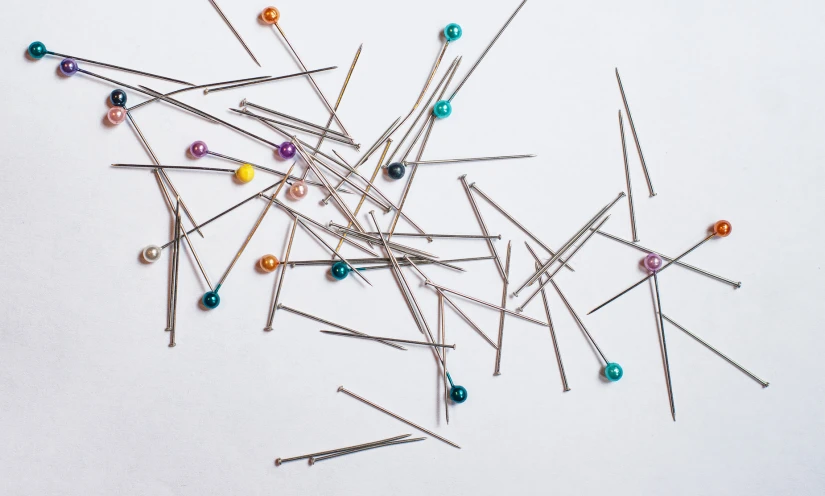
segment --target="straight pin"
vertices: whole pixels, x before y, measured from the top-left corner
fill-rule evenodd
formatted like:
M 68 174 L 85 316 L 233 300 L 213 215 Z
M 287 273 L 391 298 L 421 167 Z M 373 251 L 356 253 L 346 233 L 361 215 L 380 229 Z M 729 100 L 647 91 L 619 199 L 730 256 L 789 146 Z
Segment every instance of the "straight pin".
M 342 392 L 353 398 L 358 400 L 390 416 L 434 437 L 456 448 L 461 449 L 460 446 L 447 439 L 432 432 L 376 404 L 346 389 L 342 386 L 340 386 L 337 392 Z
M 580 327 L 605 363 L 605 366 L 603 370 L 604 375 L 609 381 L 614 382 L 620 380 L 623 376 L 623 368 L 617 363 L 609 361 L 595 341 L 590 333 L 557 285 L 551 278 L 550 280 L 551 283 L 564 303 Z
M 413 438 L 377 444 L 372 445 L 359 448 L 342 451 L 332 454 L 320 457 L 313 457 L 309 458 L 309 465 L 313 465 L 317 462 L 337 457 L 359 452 L 373 449 L 398 445 L 420 441 L 428 439 L 424 437 L 417 438 Z
M 499 328 L 495 363 L 494 376 L 500 375 L 501 352 L 503 343 L 503 336 L 505 316 L 505 312 L 503 310 L 500 314 Z M 511 240 L 508 244 L 506 255 L 505 275 L 509 276 L 511 253 Z M 508 284 L 506 277 L 503 282 L 502 297 L 501 305 L 503 309 L 506 307 Z
M 287 306 L 282 304 L 279 304 L 277 309 L 282 310 L 325 324 L 333 326 L 337 328 L 342 329 L 359 336 L 368 336 L 368 335 L 358 331 L 342 325 L 322 318 Z M 384 340 L 378 339 L 377 341 L 388 346 L 398 349 L 406 351 L 406 348 Z M 284 266 L 290 262 L 284 262 Z
M 635 212 L 633 200 L 631 179 L 629 169 L 627 150 L 621 110 L 618 110 L 618 116 L 619 124 L 624 166 L 626 179 L 628 200 L 629 206 L 632 238 L 635 243 L 639 241 L 637 234 Z
M 496 310 L 502 311 L 508 314 L 534 323 L 543 326 L 547 326 L 547 324 L 538 320 L 507 309 L 495 304 L 487 302 L 448 288 L 435 284 L 430 281 L 426 281 L 425 284 L 432 286 L 446 292 L 465 298 Z
M 635 127 L 623 87 L 619 73 L 617 68 L 615 68 L 615 73 L 626 113 L 639 157 L 643 170 L 651 197 L 656 196 L 649 174 Z
M 729 221 L 719 220 L 713 227 L 713 231 L 705 238 L 678 256 L 662 266 L 659 271 L 664 270 L 711 239 L 716 236 L 722 237 L 726 237 L 731 233 L 732 227 Z M 587 313 L 589 315 L 597 311 L 613 301 L 617 299 L 643 283 L 652 277 L 652 273 L 595 308 Z
M 41 59 L 46 55 L 52 55 L 66 59 L 71 59 L 99 66 L 122 71 L 158 79 L 189 86 L 194 84 L 183 81 L 142 71 L 127 68 L 115 65 L 69 55 L 47 50 L 45 45 L 42 42 L 36 41 L 29 45 L 27 50 L 28 54 L 32 59 L 37 60 Z
M 290 78 L 324 72 L 337 69 L 337 66 L 330 66 L 318 69 L 310 70 L 303 69 L 303 71 L 282 76 L 270 77 L 269 76 L 256 78 L 254 80 L 244 81 L 229 81 L 225 83 L 220 83 L 220 87 L 211 87 L 216 85 L 210 85 L 204 90 L 204 94 L 208 94 L 217 92 L 260 84 L 282 80 Z
M 700 268 L 694 266 L 677 260 L 674 264 L 724 283 L 731 285 L 735 289 L 741 288 L 742 282 L 732 280 L 709 272 Z M 595 231 L 603 236 L 646 253 L 655 253 L 661 257 L 666 261 L 670 261 L 674 259 L 659 252 L 631 242 L 623 239 L 619 237 L 600 230 Z
M 765 388 L 769 386 L 769 382 L 763 380 L 743 367 L 732 359 L 725 355 L 702 339 L 671 319 L 667 315 L 662 315 L 662 317 L 677 328 L 681 330 L 693 338 L 701 344 L 735 367 L 760 384 Z
M 268 78 L 270 76 L 256 76 L 258 77 L 247 78 L 235 80 L 212 83 L 202 85 L 192 86 L 176 90 L 162 95 L 164 97 L 169 97 L 173 95 L 197 89 L 209 88 L 213 86 L 217 86 L 251 81 L 255 81 Z M 161 100 L 161 97 L 155 97 L 135 105 L 126 110 L 133 111 L 145 105 Z
M 418 341 L 393 338 L 381 337 L 366 335 L 351 334 L 347 333 L 324 330 L 319 331 L 326 334 L 369 340 L 380 340 L 401 343 L 443 348 L 449 348 L 454 349 L 456 348 L 455 343 L 451 345 Z
M 565 373 L 561 356 L 550 311 L 546 293 L 544 288 L 542 287 L 541 291 L 545 312 L 546 314 L 552 342 L 559 367 L 564 393 L 570 391 Z M 541 264 L 540 260 L 531 247 L 525 243 L 528 250 L 534 259 L 537 271 L 540 268 Z M 540 283 L 544 284 L 545 280 L 540 279 Z
M 250 49 L 240 35 L 236 30 L 217 4 L 214 0 L 209 0 L 210 2 L 215 8 L 221 17 L 233 33 L 256 64 L 260 67 L 262 66 L 260 64 Z
M 278 10 L 274 7 L 267 7 L 261 13 L 260 17 L 266 24 L 273 25 L 278 31 L 301 68 L 305 71 L 307 70 L 305 65 L 289 41 L 279 24 L 280 14 Z M 318 86 L 311 74 L 306 75 L 316 91 L 342 131 L 348 136 L 350 135 L 336 114 L 335 110 L 333 109 L 328 100 Z
M 480 228 L 484 236 L 490 236 L 485 222 L 479 210 L 466 180 L 466 174 L 459 177 L 459 178 L 466 193 L 472 208 L 479 223 Z M 507 284 L 508 280 L 507 274 L 501 263 L 501 261 L 493 243 L 491 239 L 486 239 L 487 243 L 503 281 Z
M 655 289 L 659 328 L 661 339 L 661 344 L 665 369 L 666 383 L 672 417 L 675 423 L 676 420 L 674 394 L 673 394 L 671 374 L 669 364 L 669 357 L 667 349 L 660 295 L 657 272 L 662 268 L 663 260 L 657 254 L 649 254 L 644 260 L 644 266 L 653 275 Z
M 523 232 L 537 243 L 543 248 L 552 256 L 556 254 L 553 250 L 539 239 L 531 232 L 510 214 L 494 201 L 477 186 L 475 181 L 468 186 L 472 189 L 484 199 Z M 572 267 L 568 265 L 565 259 L 559 257 L 559 261 L 570 271 L 574 271 Z
M 301 225 L 321 243 L 343 262 L 349 269 L 349 271 L 354 271 L 356 276 L 357 276 L 370 286 L 372 286 L 368 279 L 360 273 L 360 271 L 355 270 L 348 260 L 339 253 L 339 251 L 333 248 L 316 233 L 311 229 L 296 215 L 295 218 Z
M 397 436 L 381 440 L 337 449 L 324 451 L 286 458 L 275 458 L 275 465 L 279 466 L 284 463 L 304 459 L 335 453 L 337 453 L 374 445 L 382 444 L 409 437 L 412 434 L 407 434 L 403 435 Z
M 263 331 L 271 332 L 273 328 L 272 326 L 276 309 L 280 308 L 279 301 L 281 292 L 283 287 L 285 274 L 287 267 L 294 237 L 299 220 L 297 216 L 294 216 L 293 222 L 284 256 L 280 265 L 280 272 L 277 289 L 271 310 L 268 317 L 267 324 Z
M 419 161 L 402 161 L 401 163 L 406 166 L 411 165 L 422 165 L 445 164 L 487 161 L 502 160 L 509 159 L 532 158 L 537 156 L 534 154 L 525 154 L 523 155 L 493 156 L 466 158 L 446 159 Z

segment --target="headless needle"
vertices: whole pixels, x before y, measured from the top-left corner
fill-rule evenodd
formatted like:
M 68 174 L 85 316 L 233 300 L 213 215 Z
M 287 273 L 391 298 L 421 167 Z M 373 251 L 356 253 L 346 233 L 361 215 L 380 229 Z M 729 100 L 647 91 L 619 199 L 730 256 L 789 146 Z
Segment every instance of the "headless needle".
M 261 65 L 256 58 L 250 49 L 240 35 L 236 30 L 217 4 L 214 0 L 209 0 L 224 21 L 253 60 L 260 68 Z

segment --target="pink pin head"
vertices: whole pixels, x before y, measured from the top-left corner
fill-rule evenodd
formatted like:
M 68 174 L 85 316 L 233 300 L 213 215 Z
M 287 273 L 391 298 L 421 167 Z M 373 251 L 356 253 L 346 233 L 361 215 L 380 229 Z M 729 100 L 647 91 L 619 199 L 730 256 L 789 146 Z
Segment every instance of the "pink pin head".
M 125 108 L 116 106 L 109 109 L 107 113 L 107 119 L 111 124 L 116 125 L 120 124 L 125 120 L 127 116 L 127 112 Z
M 658 254 L 654 253 L 650 253 L 644 258 L 643 263 L 646 269 L 651 272 L 656 272 L 662 268 L 663 264 L 663 260 Z

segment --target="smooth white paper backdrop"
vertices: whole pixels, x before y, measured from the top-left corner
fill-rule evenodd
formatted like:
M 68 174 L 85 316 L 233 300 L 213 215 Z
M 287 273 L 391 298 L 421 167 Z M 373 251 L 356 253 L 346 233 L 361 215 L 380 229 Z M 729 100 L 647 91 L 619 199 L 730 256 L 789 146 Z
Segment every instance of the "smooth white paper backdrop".
M 264 66 L 258 69 L 207 1 L 80 2 L 6 0 L 0 8 L 2 51 L 0 130 L 0 237 L 0 494 L 340 494 L 670 494 L 820 495 L 824 492 L 825 399 L 822 378 L 822 225 L 825 5 L 820 2 L 529 2 L 455 99 L 453 117 L 436 123 L 424 159 L 536 152 L 532 160 L 421 167 L 404 210 L 429 232 L 476 233 L 480 231 L 457 177 L 465 174 L 549 244 L 558 246 L 625 186 L 616 113 L 622 104 L 612 69 L 619 66 L 658 197 L 648 198 L 638 157 L 627 134 L 641 243 L 674 256 L 701 239 L 712 222 L 724 217 L 734 223 L 731 237 L 706 244 L 685 261 L 744 283 L 739 290 L 676 267 L 660 276 L 664 312 L 770 382 L 766 390 L 674 328 L 666 327 L 678 421 L 671 421 L 650 286 L 645 285 L 583 321 L 609 358 L 623 364 L 626 377 L 612 385 L 599 378 L 600 360 L 554 291 L 548 294 L 571 391 L 563 393 L 548 329 L 509 317 L 506 321 L 501 377 L 492 377 L 495 351 L 452 311 L 447 311 L 450 371 L 470 391 L 467 403 L 450 407 L 451 423 L 444 424 L 439 381 L 431 352 L 412 347 L 404 353 L 373 343 L 319 334 L 323 325 L 278 311 L 273 332 L 263 333 L 276 275 L 256 272 L 253 262 L 266 252 L 282 256 L 290 222 L 281 210 L 272 210 L 221 290 L 221 308 L 207 313 L 196 304 L 205 287 L 188 254 L 181 263 L 177 348 L 168 349 L 165 319 L 168 260 L 144 266 L 137 257 L 146 244 L 161 244 L 170 236 L 170 217 L 150 171 L 109 168 L 115 162 L 151 163 L 130 125 L 106 126 L 107 95 L 115 87 L 83 75 L 59 77 L 56 56 L 31 62 L 24 50 L 35 39 L 58 51 L 200 82 L 296 72 L 298 67 L 273 29 L 255 20 L 264 3 L 222 1 L 221 6 Z M 465 36 L 449 48 L 441 71 L 460 54 L 462 77 L 518 3 L 420 0 L 413 2 L 286 0 L 279 5 L 282 27 L 310 69 L 338 64 L 338 70 L 315 77 L 329 98 L 334 100 L 359 43 L 365 46 L 339 112 L 349 131 L 366 147 L 413 103 L 440 47 L 439 31 L 449 22 L 461 23 Z M 371 289 L 354 278 L 333 283 L 320 267 L 289 269 L 281 302 L 376 335 L 421 338 L 389 270 L 370 271 Z M 201 138 L 215 151 L 283 170 L 289 166 L 260 143 L 157 102 L 134 115 L 163 164 L 187 165 L 186 146 Z M 596 236 L 556 278 L 580 315 L 640 278 L 641 252 Z M 244 98 L 314 121 L 325 123 L 328 113 L 306 79 L 205 96 L 194 90 L 180 99 L 279 142 L 270 130 L 226 111 Z M 276 468 L 272 460 L 417 431 L 338 392 L 340 384 L 458 443 L 461 451 L 435 440 L 338 458 L 309 467 L 301 461 Z M 275 181 L 265 172 L 243 187 L 220 173 L 168 172 L 197 220 L 203 221 Z M 253 201 L 191 237 L 213 281 L 218 280 L 264 206 Z M 461 274 L 432 266 L 425 269 L 434 280 L 493 302 L 500 299 L 501 281 L 492 262 L 474 262 Z M 500 254 L 513 241 L 512 280 L 520 283 L 533 271 L 524 235 L 479 198 Z M 409 242 L 445 257 L 488 255 L 486 244 L 476 241 Z M 317 187 L 297 208 L 320 220 L 345 220 L 334 206 L 320 207 Z M 323 248 L 299 229 L 292 252 L 296 259 L 327 258 Z M 413 272 L 406 272 L 431 324 L 436 322 L 436 298 Z M 462 307 L 494 338 L 498 328 L 498 313 L 466 302 Z M 84 69 L 169 92 L 175 85 L 82 64 Z M 617 204 L 605 230 L 629 238 L 627 204 Z M 379 177 L 378 186 L 397 199 L 404 184 Z M 196 164 L 222 168 L 229 163 L 205 157 Z M 332 145 L 350 160 L 359 156 L 353 149 Z M 540 299 L 526 313 L 543 319 Z M 144 98 L 129 91 L 130 105 Z M 377 156 L 362 168 L 372 172 Z

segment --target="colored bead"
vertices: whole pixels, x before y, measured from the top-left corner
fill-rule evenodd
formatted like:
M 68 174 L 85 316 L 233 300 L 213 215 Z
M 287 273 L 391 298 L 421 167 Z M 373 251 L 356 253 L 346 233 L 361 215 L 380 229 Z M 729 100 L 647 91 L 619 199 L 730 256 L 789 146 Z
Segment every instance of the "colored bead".
M 270 24 L 274 24 L 280 19 L 280 14 L 278 10 L 274 7 L 271 6 L 264 9 L 261 14 L 261 18 L 265 23 Z
M 190 145 L 189 150 L 190 154 L 195 158 L 202 158 L 208 154 L 208 148 L 205 142 L 201 141 L 195 141 Z
M 78 66 L 75 60 L 70 58 L 66 58 L 61 61 L 59 66 L 59 70 L 63 75 L 68 76 L 74 75 L 78 71 Z
M 279 156 L 284 159 L 290 159 L 294 157 L 296 153 L 296 148 L 294 144 L 290 142 L 285 142 L 281 144 L 278 150 Z
M 446 118 L 450 116 L 452 112 L 452 108 L 450 102 L 446 100 L 439 100 L 433 108 L 433 115 L 440 119 Z
M 213 291 L 209 291 L 204 294 L 202 298 L 202 302 L 205 307 L 209 309 L 213 309 L 217 307 L 220 302 L 220 298 L 217 292 Z
M 121 123 L 126 119 L 127 115 L 126 110 L 122 107 L 115 106 L 109 109 L 107 113 L 107 118 L 110 123 L 117 125 Z
M 330 270 L 332 276 L 337 280 L 341 280 L 345 279 L 348 275 L 351 269 L 346 263 L 340 261 L 333 264 Z
M 651 272 L 655 272 L 662 268 L 663 262 L 662 258 L 658 255 L 654 253 L 650 253 L 644 258 L 643 263 L 646 269 Z
M 395 163 L 391 163 L 387 168 L 387 172 L 389 177 L 396 180 L 403 178 L 405 174 L 406 167 L 401 163 L 397 162 Z
M 732 231 L 732 227 L 731 223 L 725 220 L 721 220 L 716 222 L 713 229 L 715 234 L 721 237 L 725 237 L 729 235 Z
M 142 258 L 147 262 L 152 263 L 156 261 L 160 258 L 162 251 L 160 247 L 153 245 L 148 245 L 142 252 Z
M 124 90 L 118 89 L 114 89 L 110 95 L 110 99 L 113 105 L 121 107 L 125 107 L 127 99 L 127 96 Z
M 249 164 L 244 164 L 236 170 L 235 175 L 236 178 L 243 183 L 247 183 L 251 181 L 254 177 L 255 172 L 253 167 Z
M 617 363 L 610 362 L 606 366 L 604 372 L 606 377 L 609 381 L 613 382 L 617 381 L 621 379 L 623 375 L 623 370 L 621 366 Z
M 43 58 L 47 53 L 47 49 L 43 43 L 39 41 L 35 41 L 29 45 L 27 50 L 30 57 L 36 60 Z
M 277 268 L 280 263 L 274 255 L 269 254 L 260 258 L 258 264 L 261 270 L 268 272 L 273 272 Z
M 462 35 L 462 29 L 459 24 L 454 23 L 450 23 L 445 27 L 443 32 L 446 40 L 450 42 L 458 40 Z
M 450 396 L 452 400 L 456 403 L 463 403 L 467 398 L 468 394 L 466 388 L 460 385 L 456 385 L 451 387 L 450 392 Z
M 308 194 L 308 187 L 305 181 L 298 181 L 291 185 L 287 192 L 287 194 L 291 199 L 296 200 L 300 200 Z

